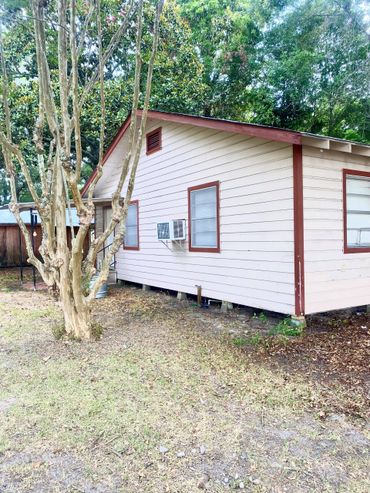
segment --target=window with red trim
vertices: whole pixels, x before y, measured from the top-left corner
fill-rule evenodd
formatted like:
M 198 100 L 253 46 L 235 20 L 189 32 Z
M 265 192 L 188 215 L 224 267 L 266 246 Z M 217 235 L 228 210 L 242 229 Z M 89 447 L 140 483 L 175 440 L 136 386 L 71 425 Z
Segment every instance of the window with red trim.
M 210 183 L 188 188 L 188 195 L 189 232 L 189 251 L 220 252 L 220 238 L 219 215 L 219 182 L 212 182 Z
M 128 210 L 126 221 L 125 235 L 124 242 L 124 249 L 129 250 L 139 250 L 139 204 L 137 200 L 129 203 Z
M 344 230 L 344 253 L 370 252 L 370 172 L 365 172 L 354 170 L 343 170 L 343 192 Z
M 146 134 L 146 153 L 149 154 L 153 153 L 162 149 L 162 136 L 161 127 L 160 127 Z

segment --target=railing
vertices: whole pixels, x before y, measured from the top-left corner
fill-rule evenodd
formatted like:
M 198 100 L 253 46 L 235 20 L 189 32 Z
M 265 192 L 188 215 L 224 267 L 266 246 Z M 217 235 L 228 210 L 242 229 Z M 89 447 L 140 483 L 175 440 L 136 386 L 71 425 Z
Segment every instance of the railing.
M 105 252 L 111 245 L 112 247 L 113 242 L 105 246 L 100 250 L 97 253 L 98 256 L 99 254 L 99 253 L 103 252 L 103 258 L 105 258 Z M 109 265 L 109 270 L 111 270 L 115 271 L 116 264 L 115 255 L 113 256 L 113 260 Z

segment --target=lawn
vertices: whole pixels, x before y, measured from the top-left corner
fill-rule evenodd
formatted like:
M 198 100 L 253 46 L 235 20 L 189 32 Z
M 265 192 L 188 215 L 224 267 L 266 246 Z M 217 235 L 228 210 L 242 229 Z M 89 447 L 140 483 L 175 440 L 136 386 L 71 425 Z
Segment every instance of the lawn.
M 205 310 L 162 293 L 141 291 L 132 287 L 111 289 L 109 297 L 96 302 L 95 315 L 105 328 L 102 340 L 92 343 L 56 341 L 51 333 L 62 317 L 60 311 L 45 292 L 20 290 L 11 273 L 6 273 L 0 283 L 0 492 L 187 493 L 205 490 L 214 493 L 238 490 L 249 492 L 346 492 L 357 493 L 370 491 L 369 466 L 370 437 L 366 430 L 367 417 L 368 375 L 365 363 L 369 347 L 368 319 L 366 313 L 344 318 L 315 318 L 304 334 L 286 335 L 283 322 L 238 309 L 224 316 L 215 309 Z

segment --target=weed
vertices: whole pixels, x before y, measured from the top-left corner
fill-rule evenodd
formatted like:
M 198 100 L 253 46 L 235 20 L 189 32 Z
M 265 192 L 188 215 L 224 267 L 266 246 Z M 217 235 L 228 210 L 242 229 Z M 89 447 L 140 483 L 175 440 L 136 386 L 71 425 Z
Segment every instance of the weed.
M 259 321 L 263 323 L 264 324 L 268 323 L 267 322 L 267 317 L 265 313 L 261 311 L 258 317 Z
M 294 336 L 301 336 L 303 332 L 303 327 L 296 326 L 292 324 L 290 318 L 285 318 L 287 319 L 282 320 L 269 331 L 269 335 L 273 335 Z
M 262 310 L 257 316 L 257 313 L 254 313 L 252 318 L 256 320 L 259 320 L 261 323 L 266 324 L 268 320 L 267 316 L 266 315 Z
M 52 327 L 52 333 L 54 337 L 56 340 L 60 340 L 66 333 L 64 324 L 62 323 L 54 323 Z
M 93 339 L 98 340 L 100 339 L 103 333 L 103 326 L 100 324 L 96 322 L 93 322 L 91 325 L 91 332 Z

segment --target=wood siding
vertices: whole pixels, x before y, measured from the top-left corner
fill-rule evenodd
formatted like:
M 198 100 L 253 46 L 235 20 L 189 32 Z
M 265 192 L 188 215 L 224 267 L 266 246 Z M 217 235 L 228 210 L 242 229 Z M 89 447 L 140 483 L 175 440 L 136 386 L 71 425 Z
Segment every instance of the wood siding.
M 361 252 L 348 254 L 344 254 L 343 215 L 343 183 L 342 172 L 344 168 L 362 171 L 370 171 L 370 158 L 357 156 L 348 153 L 316 149 L 304 146 L 303 151 L 304 216 L 305 233 L 305 283 L 306 313 L 310 313 L 370 304 L 370 253 Z
M 21 238 L 22 250 L 22 254 L 20 257 L 19 238 L 19 228 L 17 224 L 13 224 L 9 225 L 0 225 L 0 267 L 8 267 L 19 266 L 22 258 L 22 265 L 28 265 L 27 260 L 28 257 L 25 244 L 23 237 Z M 36 225 L 35 230 L 36 234 L 35 239 L 35 252 L 38 257 L 38 253 L 42 238 L 41 225 Z M 84 253 L 87 253 L 89 245 L 89 237 L 87 236 L 84 243 Z M 68 242 L 70 245 L 71 236 L 71 232 L 69 227 L 67 227 L 67 236 Z M 27 229 L 31 234 L 31 226 L 27 225 Z M 75 226 L 75 235 L 79 229 Z
M 197 285 L 202 285 L 202 296 L 288 314 L 294 313 L 294 261 L 292 145 L 284 142 L 273 142 L 258 138 L 176 123 L 162 122 L 162 150 L 147 156 L 145 146 L 142 151 L 134 192 L 132 199 L 140 201 L 140 251 L 128 251 L 121 248 L 116 256 L 118 278 L 144 284 L 195 294 Z M 220 253 L 190 252 L 186 241 L 182 247 L 169 242 L 167 246 L 156 239 L 156 223 L 173 219 L 187 219 L 188 211 L 187 188 L 214 181 L 220 181 Z M 119 165 L 125 153 L 126 135 L 109 156 L 104 168 L 103 176 L 94 193 L 98 197 L 110 198 L 117 182 Z M 147 132 L 159 127 L 158 122 L 151 120 L 148 125 Z M 96 230 L 100 228 L 98 211 Z

